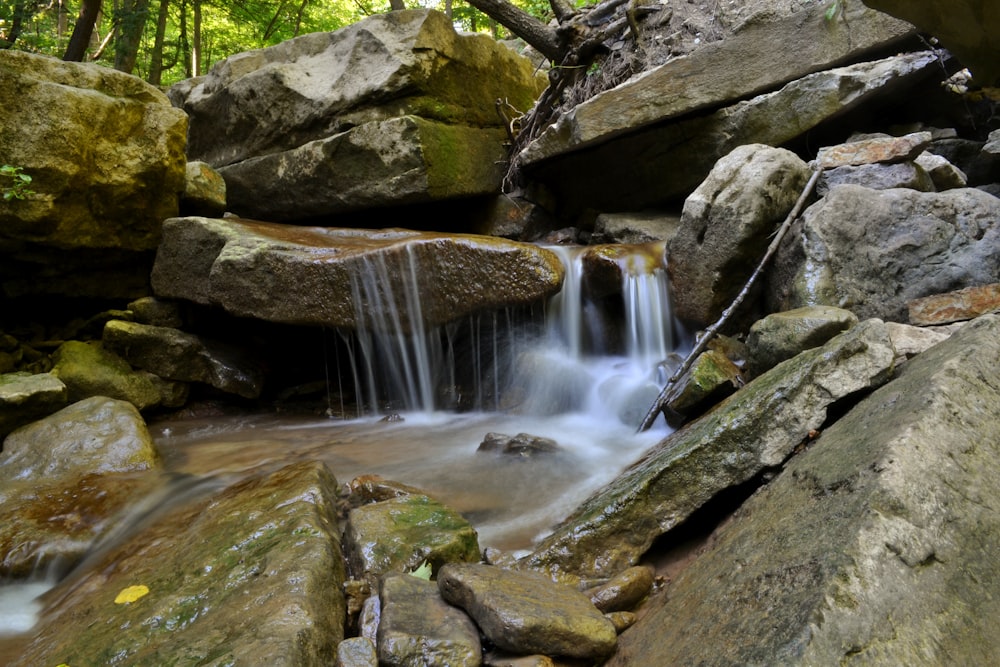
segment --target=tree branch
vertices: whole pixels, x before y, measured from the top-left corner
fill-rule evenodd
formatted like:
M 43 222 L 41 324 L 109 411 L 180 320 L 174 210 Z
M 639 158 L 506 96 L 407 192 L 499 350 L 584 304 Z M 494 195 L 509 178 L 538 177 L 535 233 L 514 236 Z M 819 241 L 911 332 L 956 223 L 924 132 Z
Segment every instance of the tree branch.
M 553 62 L 560 62 L 566 53 L 566 49 L 555 30 L 551 28 L 537 19 L 504 0 L 468 0 L 468 4 L 478 9 L 507 28 L 541 53 L 544 57 Z
M 707 329 L 697 343 L 665 385 L 644 418 L 638 429 L 640 432 L 648 430 L 659 415 L 667 409 L 674 396 L 678 380 L 689 370 L 695 360 L 707 347 L 709 343 L 728 320 L 747 296 L 777 250 L 791 225 L 799 215 L 812 192 L 823 168 L 816 167 L 791 211 L 777 231 L 762 259 L 737 296 L 716 322 Z

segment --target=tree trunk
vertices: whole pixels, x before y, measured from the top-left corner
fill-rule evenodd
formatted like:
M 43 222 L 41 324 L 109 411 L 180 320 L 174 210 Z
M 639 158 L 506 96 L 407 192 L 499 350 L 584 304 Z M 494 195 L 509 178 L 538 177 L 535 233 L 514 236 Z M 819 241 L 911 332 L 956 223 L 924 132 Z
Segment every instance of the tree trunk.
M 79 15 L 75 24 L 65 53 L 63 57 L 64 61 L 82 62 L 93 35 L 94 30 L 101 8 L 101 0 L 83 0 Z
M 120 24 L 115 52 L 114 69 L 128 73 L 134 70 L 142 35 L 148 15 L 149 0 L 133 0 L 124 4 L 121 11 Z
M 27 17 L 27 8 L 25 0 L 19 0 L 15 4 L 13 9 L 10 30 L 0 34 L 0 48 L 4 49 L 8 49 L 12 47 L 19 37 L 23 30 L 24 21 Z
M 390 0 L 390 10 L 393 11 L 405 10 L 406 8 L 403 0 Z
M 514 34 L 523 39 L 549 60 L 557 63 L 562 61 L 568 51 L 556 31 L 537 19 L 504 0 L 467 0 L 469 4 L 506 27 Z
M 153 85 L 159 86 L 161 82 L 163 66 L 163 52 L 166 28 L 169 6 L 169 0 L 160 0 L 160 4 L 157 21 L 155 38 L 153 48 L 150 55 L 150 68 L 148 78 L 148 82 Z
M 202 72 L 202 50 L 201 29 L 202 23 L 201 0 L 193 0 L 193 29 L 192 34 L 191 69 L 194 76 L 200 76 Z

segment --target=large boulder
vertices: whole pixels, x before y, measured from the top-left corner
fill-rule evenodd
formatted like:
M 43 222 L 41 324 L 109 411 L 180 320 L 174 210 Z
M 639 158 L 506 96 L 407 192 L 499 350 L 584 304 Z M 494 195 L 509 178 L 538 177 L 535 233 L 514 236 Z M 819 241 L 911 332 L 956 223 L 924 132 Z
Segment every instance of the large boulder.
M 30 188 L 34 193 L 21 200 L 0 201 L 0 295 L 49 293 L 107 298 L 148 295 L 148 274 L 164 218 L 177 215 L 180 196 L 185 186 L 186 114 L 171 106 L 164 93 L 134 77 L 102 66 L 67 62 L 13 50 L 0 50 L 0 104 L 5 118 L 0 133 L 0 153 L 5 163 L 21 167 L 33 179 Z
M 648 614 L 620 638 L 619 650 L 609 665 L 818 665 L 853 664 L 882 665 L 995 664 L 1000 656 L 994 621 L 1000 609 L 994 586 L 1000 575 L 996 554 L 1000 546 L 1000 469 L 996 369 L 1000 361 L 1000 318 L 985 316 L 907 363 L 901 377 L 872 393 L 792 461 L 779 476 L 745 503 L 699 556 L 647 610 Z
M 520 562 L 520 566 L 560 575 L 591 577 L 610 576 L 636 564 L 658 536 L 679 525 L 707 501 L 724 490 L 741 485 L 769 468 L 777 467 L 826 420 L 828 409 L 837 401 L 879 385 L 888 379 L 895 357 L 887 329 L 881 321 L 870 319 L 824 344 L 784 362 L 745 386 L 704 416 L 665 438 L 618 478 L 587 500 Z
M 1000 10 L 992 0 L 863 0 L 865 5 L 912 23 L 921 30 L 938 38 L 943 46 L 955 54 L 962 63 L 970 69 L 977 83 L 984 86 L 1000 86 Z
M 282 666 L 333 664 L 336 646 L 343 637 L 346 612 L 343 597 L 344 569 L 339 543 L 336 510 L 337 482 L 322 463 L 303 462 L 244 479 L 217 493 L 155 514 L 113 549 L 102 551 L 52 595 L 50 604 L 31 641 L 12 665 L 71 664 L 254 664 Z
M 875 190 L 856 185 L 840 185 L 807 210 L 791 230 L 778 253 L 768 279 L 768 308 L 774 312 L 809 305 L 830 305 L 850 310 L 861 318 L 875 317 L 906 323 L 908 302 L 920 297 L 1000 281 L 1000 200 L 978 189 L 961 188 L 939 193 L 927 193 L 906 189 Z
M 290 324 L 319 325 L 349 329 L 392 322 L 404 332 L 412 331 L 419 315 L 420 325 L 437 326 L 479 311 L 538 302 L 559 290 L 564 273 L 557 255 L 537 246 L 484 236 L 423 233 L 397 229 L 370 231 L 334 228 L 294 227 L 235 219 L 177 218 L 164 222 L 164 238 L 153 269 L 152 280 L 156 295 L 222 307 L 231 314 Z M 420 276 L 419 295 L 414 277 Z
M 759 263 L 768 245 L 770 236 L 792 209 L 811 172 L 807 164 L 788 150 L 755 144 L 738 147 L 718 162 L 706 179 L 685 201 L 679 229 L 667 246 L 668 265 L 675 316 L 696 327 L 704 327 L 712 323 L 732 301 Z
M 498 192 L 506 133 L 496 105 L 499 98 L 522 112 L 531 107 L 545 80 L 535 74 L 531 62 L 485 35 L 458 34 L 444 14 L 426 9 L 379 14 L 333 33 L 311 33 L 269 48 L 235 55 L 217 64 L 205 78 L 174 89 L 171 98 L 191 115 L 190 156 L 216 167 L 227 181 L 229 208 L 245 216 L 284 221 L 366 208 Z

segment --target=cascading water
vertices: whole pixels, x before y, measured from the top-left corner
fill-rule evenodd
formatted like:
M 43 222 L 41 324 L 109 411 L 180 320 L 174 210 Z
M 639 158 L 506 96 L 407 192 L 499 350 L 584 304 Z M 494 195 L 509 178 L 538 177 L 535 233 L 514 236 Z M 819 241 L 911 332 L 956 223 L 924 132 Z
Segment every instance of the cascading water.
M 526 549 L 600 486 L 607 483 L 664 435 L 664 427 L 637 435 L 634 429 L 658 391 L 657 371 L 673 348 L 662 244 L 612 252 L 622 280 L 614 294 L 595 296 L 588 287 L 583 262 L 595 248 L 553 248 L 567 266 L 564 290 L 543 309 L 509 309 L 466 317 L 442 327 L 427 327 L 421 315 L 419 265 L 411 252 L 397 265 L 373 259 L 352 283 L 353 298 L 362 310 L 357 331 L 325 337 L 323 358 L 330 392 L 355 396 L 366 409 L 350 410 L 343 420 L 278 415 L 176 420 L 149 424 L 168 470 L 181 478 L 232 481 L 250 473 L 304 459 L 323 460 L 342 482 L 363 474 L 376 474 L 420 488 L 462 513 L 477 528 L 481 545 L 516 551 Z M 558 451 L 526 458 L 477 451 L 487 433 L 527 433 L 558 442 Z M 10 606 L 25 615 L 0 616 L 0 635 L 29 626 L 37 610 L 29 606 L 34 589 L 0 589 L 0 607 Z M 389 411 L 402 413 L 399 422 L 378 419 Z

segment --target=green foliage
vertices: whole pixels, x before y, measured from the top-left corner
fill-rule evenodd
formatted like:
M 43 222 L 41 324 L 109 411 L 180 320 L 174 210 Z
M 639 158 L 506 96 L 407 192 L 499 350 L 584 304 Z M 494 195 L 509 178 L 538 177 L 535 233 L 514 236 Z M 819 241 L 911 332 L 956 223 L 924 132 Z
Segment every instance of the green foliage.
M 825 11 L 824 17 L 827 22 L 832 22 L 842 10 L 842 5 L 840 0 L 832 0 Z
M 159 83 L 166 86 L 193 75 L 195 53 L 200 57 L 201 72 L 205 72 L 215 63 L 236 53 L 270 46 L 305 33 L 337 30 L 371 15 L 390 11 L 389 0 L 186 0 L 167 0 L 167 16 L 162 45 L 162 68 Z M 55 3 L 48 0 L 0 0 L 0 48 L 13 37 L 13 48 L 62 58 L 81 5 L 80 0 Z M 149 80 L 153 67 L 158 17 L 163 0 L 149 0 L 146 10 L 138 13 L 124 10 L 132 4 L 116 0 L 104 0 L 101 16 L 85 58 L 112 67 L 116 49 L 114 44 L 102 49 L 102 41 L 123 22 L 141 20 L 143 24 L 134 74 Z M 483 13 L 459 0 L 455 0 L 450 10 L 457 29 L 475 32 L 489 32 L 500 38 L 511 36 Z M 516 6 L 547 23 L 553 16 L 547 0 L 511 0 Z M 425 7 L 445 11 L 445 0 L 405 0 L 407 8 Z M 201 44 L 194 44 L 194 7 L 198 3 L 201 9 Z M 575 4 L 585 4 L 587 0 L 573 0 Z
M 32 177 L 30 175 L 23 173 L 22 168 L 5 164 L 0 167 L 0 178 L 2 178 L 2 182 L 1 186 L 3 201 L 9 201 L 13 199 L 22 199 L 34 193 L 28 187 L 32 181 Z

